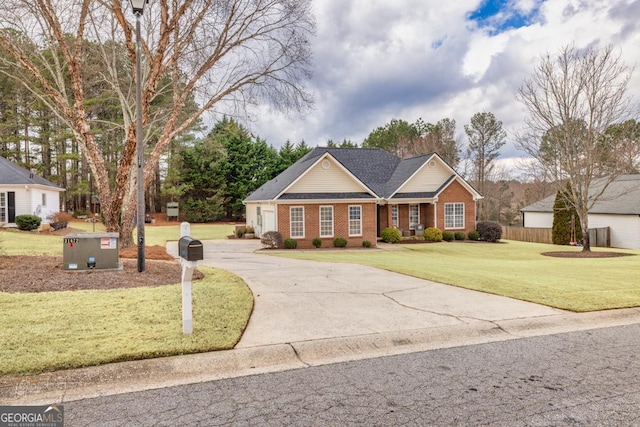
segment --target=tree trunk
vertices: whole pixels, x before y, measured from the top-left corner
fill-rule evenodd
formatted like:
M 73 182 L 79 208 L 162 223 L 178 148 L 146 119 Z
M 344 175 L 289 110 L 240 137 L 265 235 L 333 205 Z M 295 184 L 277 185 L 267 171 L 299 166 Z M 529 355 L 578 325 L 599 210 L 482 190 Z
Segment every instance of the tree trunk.
M 583 223 L 582 227 L 583 235 L 583 252 L 589 252 L 591 251 L 589 234 L 589 230 L 588 225 Z

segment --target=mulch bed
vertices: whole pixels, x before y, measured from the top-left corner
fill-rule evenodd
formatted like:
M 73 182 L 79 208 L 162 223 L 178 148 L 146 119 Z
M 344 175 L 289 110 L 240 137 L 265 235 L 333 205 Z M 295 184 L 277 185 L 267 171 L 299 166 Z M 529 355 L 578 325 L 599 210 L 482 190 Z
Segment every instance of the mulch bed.
M 93 289 L 102 290 L 109 289 L 154 286 L 181 283 L 182 268 L 179 262 L 166 253 L 165 248 L 160 246 L 145 247 L 145 271 L 140 274 L 137 270 L 137 247 L 119 251 L 123 266 L 122 270 L 97 270 L 71 271 L 63 270 L 63 261 L 62 256 L 0 256 L 0 276 L 2 280 L 0 284 L 0 292 L 34 292 L 67 291 Z M 193 274 L 193 280 L 201 279 L 204 275 L 197 269 Z
M 627 256 L 631 256 L 634 254 L 615 252 L 599 252 L 588 251 L 586 252 L 582 251 L 578 252 L 560 251 L 555 251 L 551 252 L 545 252 L 541 254 L 545 256 L 567 258 L 610 258 Z

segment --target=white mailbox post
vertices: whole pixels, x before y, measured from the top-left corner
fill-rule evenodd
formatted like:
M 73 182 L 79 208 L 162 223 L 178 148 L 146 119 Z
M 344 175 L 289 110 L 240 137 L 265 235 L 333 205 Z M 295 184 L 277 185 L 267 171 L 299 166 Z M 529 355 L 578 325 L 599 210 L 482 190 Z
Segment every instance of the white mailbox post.
M 182 272 L 182 316 L 183 334 L 191 334 L 193 330 L 192 303 L 192 279 L 193 273 L 197 266 L 197 261 L 203 259 L 202 254 L 203 250 L 202 243 L 190 237 L 190 224 L 184 221 L 181 225 L 181 237 L 179 243 L 179 254 L 181 258 Z

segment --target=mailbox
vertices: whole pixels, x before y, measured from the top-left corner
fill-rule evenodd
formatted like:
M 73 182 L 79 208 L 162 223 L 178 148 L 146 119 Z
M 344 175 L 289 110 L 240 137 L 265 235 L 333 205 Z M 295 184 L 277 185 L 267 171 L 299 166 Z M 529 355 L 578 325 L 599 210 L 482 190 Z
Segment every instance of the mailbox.
M 179 253 L 180 257 L 188 261 L 196 261 L 203 260 L 203 244 L 198 240 L 192 238 L 188 236 L 185 236 L 179 239 Z

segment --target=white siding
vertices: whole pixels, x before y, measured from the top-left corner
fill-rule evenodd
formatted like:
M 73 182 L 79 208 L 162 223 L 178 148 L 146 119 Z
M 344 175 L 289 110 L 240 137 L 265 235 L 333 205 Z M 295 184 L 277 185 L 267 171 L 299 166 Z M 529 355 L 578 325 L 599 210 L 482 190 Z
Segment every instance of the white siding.
M 246 224 L 254 228 L 256 236 L 260 237 L 264 232 L 271 231 L 277 231 L 275 220 L 275 208 L 273 205 L 261 203 L 249 203 L 246 204 Z M 261 215 L 261 219 L 258 219 L 257 210 L 260 206 Z
M 333 159 L 327 158 L 322 161 L 309 171 L 286 192 L 289 193 L 322 193 L 345 192 L 363 192 L 367 189 L 337 164 Z M 328 168 L 323 168 L 323 162 L 328 162 Z
M 427 192 L 436 191 L 452 174 L 441 162 L 436 159 L 433 159 L 426 164 L 409 180 L 399 189 L 398 193 Z M 431 162 L 433 162 L 433 166 L 431 166 Z
M 610 227 L 611 246 L 619 248 L 636 249 L 640 249 L 640 217 L 637 215 L 618 215 L 596 214 L 589 215 L 589 228 L 596 228 Z
M 553 222 L 553 217 L 552 213 L 540 212 L 524 212 L 524 227 L 533 228 L 552 228 Z

